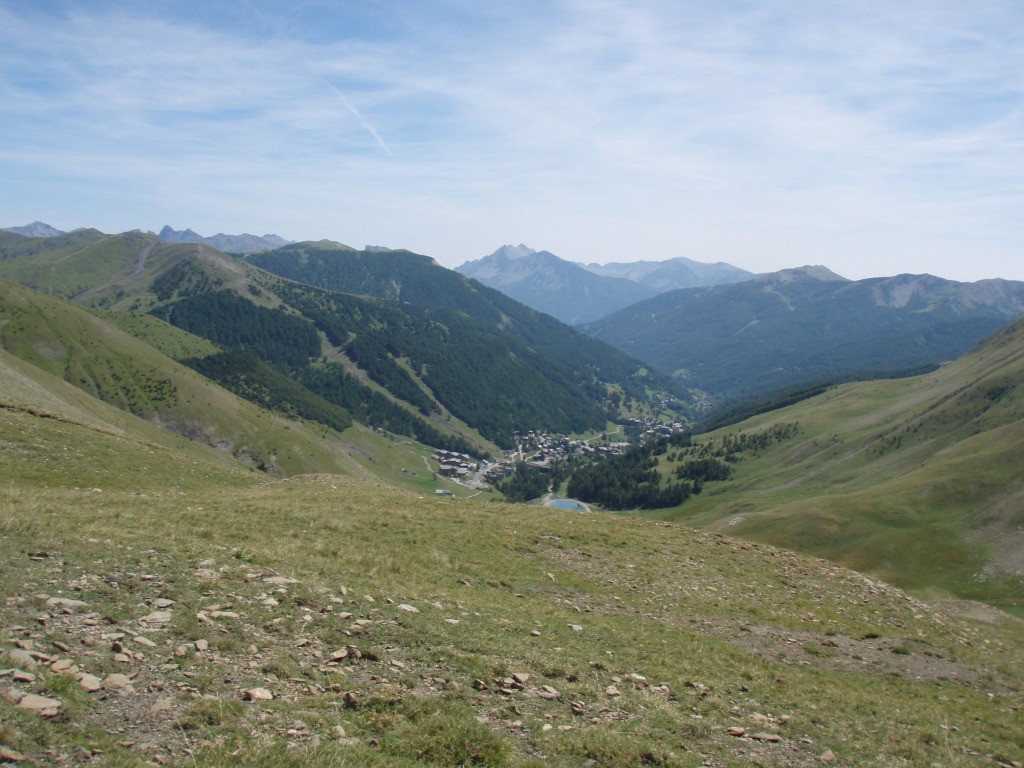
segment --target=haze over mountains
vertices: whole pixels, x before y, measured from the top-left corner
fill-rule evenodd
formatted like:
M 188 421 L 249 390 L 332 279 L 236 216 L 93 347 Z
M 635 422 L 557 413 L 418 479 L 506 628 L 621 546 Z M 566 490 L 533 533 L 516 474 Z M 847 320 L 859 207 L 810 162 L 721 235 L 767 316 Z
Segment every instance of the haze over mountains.
M 159 233 L 153 233 L 163 241 L 173 243 L 203 243 L 228 253 L 240 253 L 267 250 L 288 244 L 289 241 L 277 235 L 269 234 L 258 236 L 245 233 L 238 235 L 230 235 L 219 233 L 211 237 L 204 237 L 190 229 L 176 230 L 166 224 Z M 67 233 L 40 221 L 25 226 L 4 228 L 0 230 L 35 238 L 42 238 L 59 236 Z
M 569 324 L 590 322 L 635 302 L 675 288 L 711 285 L 750 278 L 752 273 L 724 264 L 707 265 L 681 258 L 657 262 L 614 263 L 602 266 L 594 264 L 584 265 L 564 260 L 547 251 L 535 251 L 520 243 L 518 246 L 504 245 L 493 253 L 478 260 L 467 262 L 456 268 L 458 272 L 499 290 L 516 300 Z
M 230 235 L 219 233 L 210 237 L 204 237 L 189 229 L 181 231 L 175 230 L 166 224 L 157 235 L 162 241 L 174 243 L 203 243 L 223 251 L 231 253 L 241 253 L 268 250 L 288 244 L 289 241 L 277 235 L 269 234 L 258 236 L 245 233 L 238 235 Z

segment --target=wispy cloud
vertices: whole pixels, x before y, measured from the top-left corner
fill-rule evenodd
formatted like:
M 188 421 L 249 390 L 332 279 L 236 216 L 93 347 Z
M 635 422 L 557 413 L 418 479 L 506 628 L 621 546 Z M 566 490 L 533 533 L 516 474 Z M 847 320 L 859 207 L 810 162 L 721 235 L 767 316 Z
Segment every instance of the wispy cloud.
M 344 93 L 326 81 L 323 82 L 339 97 L 344 105 L 353 116 L 355 116 L 371 135 L 380 148 L 391 157 L 392 152 L 381 137 L 376 129 L 351 103 Z

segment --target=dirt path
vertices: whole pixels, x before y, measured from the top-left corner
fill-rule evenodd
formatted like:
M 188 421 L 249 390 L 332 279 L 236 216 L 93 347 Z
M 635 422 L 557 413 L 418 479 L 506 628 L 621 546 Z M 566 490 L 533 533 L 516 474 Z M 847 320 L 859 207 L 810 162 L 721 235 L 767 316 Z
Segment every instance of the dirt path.
M 147 262 L 155 243 L 150 242 L 137 253 L 133 263 L 133 271 L 126 276 L 122 281 L 113 283 L 106 285 L 95 286 L 84 291 L 72 297 L 72 301 L 76 302 L 89 296 L 114 286 L 122 285 L 126 282 L 130 281 L 141 275 L 145 270 Z

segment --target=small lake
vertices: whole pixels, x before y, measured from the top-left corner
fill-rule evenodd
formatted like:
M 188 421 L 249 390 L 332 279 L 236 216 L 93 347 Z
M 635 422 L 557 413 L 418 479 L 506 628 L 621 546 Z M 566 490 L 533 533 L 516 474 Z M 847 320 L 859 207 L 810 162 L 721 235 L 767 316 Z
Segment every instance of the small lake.
M 573 510 L 584 511 L 588 508 L 582 503 L 573 499 L 555 499 L 546 503 L 545 506 L 563 509 L 568 509 Z

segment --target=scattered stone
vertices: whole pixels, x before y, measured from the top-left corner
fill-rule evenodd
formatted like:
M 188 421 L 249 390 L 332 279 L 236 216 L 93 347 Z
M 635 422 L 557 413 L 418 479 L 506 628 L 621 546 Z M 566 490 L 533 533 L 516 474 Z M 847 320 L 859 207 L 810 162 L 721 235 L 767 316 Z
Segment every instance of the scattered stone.
M 268 701 L 273 699 L 274 697 L 273 693 L 268 689 L 264 688 L 253 688 L 243 692 L 242 698 L 247 701 Z
M 647 678 L 638 674 L 626 674 L 625 680 L 633 684 L 637 689 L 646 688 L 649 684 Z
M 14 682 L 27 683 L 32 683 L 36 681 L 36 676 L 34 673 L 20 670 L 14 670 L 12 673 L 12 679 Z
M 139 635 L 134 637 L 133 640 L 136 643 L 142 645 L 146 647 L 153 648 L 157 647 L 157 644 L 148 638 L 144 636 Z
M 476 690 L 481 691 L 485 691 L 489 689 L 488 685 L 483 680 L 479 679 L 474 679 L 472 683 L 472 687 Z
M 349 651 L 347 648 L 343 648 L 335 651 L 328 657 L 328 662 L 338 662 L 349 657 Z
M 171 699 L 165 698 L 160 698 L 150 706 L 150 713 L 158 713 L 171 711 L 173 707 L 173 703 Z
M 172 614 L 168 611 L 155 611 L 139 619 L 140 623 L 146 624 L 152 626 L 159 626 L 168 624 L 172 618 Z
M 208 650 L 209 644 L 207 640 L 203 639 L 195 640 L 195 647 L 196 651 L 200 652 L 204 652 Z
M 579 632 L 583 630 L 583 626 L 582 625 L 574 624 L 570 624 L 568 625 L 574 632 Z
M 746 729 L 738 726 L 728 727 L 727 733 L 731 736 L 738 737 L 743 737 L 746 733 Z
M 264 583 L 281 586 L 299 583 L 296 579 L 282 576 L 273 576 L 271 577 L 265 577 L 263 580 Z
M 460 624 L 460 620 L 451 618 L 445 618 L 444 621 L 454 626 L 456 626 Z
M 170 607 L 176 604 L 176 601 L 166 598 L 158 598 L 153 601 L 153 605 L 158 609 L 165 609 Z
M 119 673 L 114 673 L 107 676 L 102 683 L 104 690 L 111 691 L 123 691 L 127 692 L 132 690 L 131 679 L 126 675 Z
M 71 648 L 67 645 L 59 641 L 53 641 L 54 647 L 61 651 L 65 653 L 70 652 Z
M 174 657 L 181 658 L 186 656 L 188 652 L 187 646 L 183 645 L 178 645 L 174 650 Z
M 85 691 L 92 693 L 100 691 L 103 687 L 102 681 L 96 676 L 86 673 L 80 673 L 77 677 L 79 683 Z
M 15 688 L 6 688 L 3 692 L 3 696 L 4 700 L 13 705 L 17 704 L 25 694 L 25 693 Z
M 542 699 L 552 700 L 560 698 L 560 693 L 553 687 L 549 685 L 543 685 L 538 695 Z
M 530 679 L 530 675 L 525 673 L 513 673 L 510 678 L 516 683 L 523 685 Z
M 27 651 L 20 648 L 15 648 L 6 652 L 8 659 L 14 664 L 27 669 L 35 669 L 37 666 L 37 660 Z
M 617 697 L 621 695 L 621 691 L 614 685 L 609 685 L 605 690 L 606 695 L 613 697 Z
M 43 717 L 53 717 L 58 715 L 63 704 L 58 700 L 34 694 L 22 694 L 15 705 L 17 708 L 35 713 Z
M 819 760 L 825 762 L 831 762 L 836 760 L 837 758 L 832 750 L 826 750 L 819 756 Z
M 68 598 L 56 597 L 49 597 L 46 602 L 51 606 L 65 608 L 73 608 L 86 607 L 87 603 L 83 601 Z
M 762 732 L 758 732 L 749 736 L 752 740 L 773 743 L 777 743 L 781 741 L 781 737 L 779 735 Z
M 419 609 L 411 605 L 403 603 L 398 605 L 397 608 L 406 612 L 413 613 L 419 613 Z
M 209 618 L 219 618 L 221 619 L 226 618 L 236 619 L 240 617 L 239 614 L 233 611 L 223 610 L 215 610 L 209 612 Z
M 0 762 L 7 763 L 17 763 L 25 761 L 24 755 L 10 748 L 4 746 L 0 746 Z
M 276 607 L 280 604 L 276 599 L 272 597 L 267 597 L 262 603 L 265 607 L 269 607 L 271 608 Z

